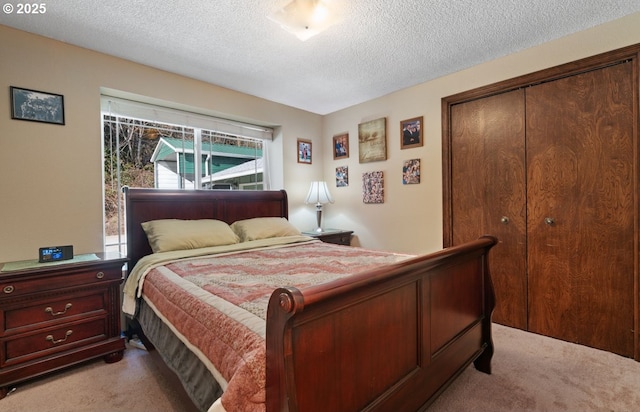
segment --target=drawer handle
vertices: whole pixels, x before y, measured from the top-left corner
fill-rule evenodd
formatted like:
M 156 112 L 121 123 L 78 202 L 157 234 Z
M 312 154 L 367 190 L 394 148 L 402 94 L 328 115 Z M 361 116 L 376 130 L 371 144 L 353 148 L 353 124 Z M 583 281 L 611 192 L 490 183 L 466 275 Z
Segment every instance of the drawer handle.
M 14 287 L 15 286 L 10 285 L 3 287 L 3 291 L 5 294 L 9 294 L 11 293 L 15 290 Z
M 65 314 L 72 306 L 72 304 L 71 303 L 67 303 L 63 311 L 55 312 L 54 313 L 52 307 L 49 307 L 45 308 L 45 312 L 48 313 L 49 313 L 53 316 L 57 316 Z
M 55 341 L 52 335 L 47 335 L 45 339 L 55 345 L 56 344 L 66 341 L 68 337 L 72 334 L 72 330 L 67 330 L 64 338 L 56 340 Z
M 104 272 L 98 272 L 96 275 L 97 278 L 100 279 L 104 278 Z

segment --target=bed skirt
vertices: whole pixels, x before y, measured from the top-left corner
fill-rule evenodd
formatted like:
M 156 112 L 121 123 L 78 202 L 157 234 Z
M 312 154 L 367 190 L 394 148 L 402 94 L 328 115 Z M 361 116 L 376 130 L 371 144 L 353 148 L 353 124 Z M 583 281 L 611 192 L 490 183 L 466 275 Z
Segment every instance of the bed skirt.
M 173 334 L 171 330 L 155 313 L 144 300 L 140 298 L 139 311 L 137 319 L 145 335 L 154 345 L 159 354 L 168 367 L 176 373 L 187 393 L 197 407 L 203 412 L 207 411 L 222 394 L 223 390 L 212 374 L 198 358 L 186 346 L 182 341 Z

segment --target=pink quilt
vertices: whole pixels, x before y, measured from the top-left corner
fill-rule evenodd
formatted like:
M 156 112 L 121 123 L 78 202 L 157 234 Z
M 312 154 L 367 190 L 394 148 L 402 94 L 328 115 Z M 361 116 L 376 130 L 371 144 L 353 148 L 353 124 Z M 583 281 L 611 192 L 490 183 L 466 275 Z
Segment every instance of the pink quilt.
M 221 401 L 226 411 L 265 411 L 266 354 L 265 335 L 266 314 L 269 297 L 275 288 L 285 286 L 303 287 L 322 283 L 405 259 L 409 256 L 335 245 L 319 242 L 311 242 L 280 247 L 240 252 L 229 255 L 196 257 L 153 268 L 147 275 L 143 285 L 144 297 L 166 321 L 172 325 L 178 336 L 201 356 L 224 389 Z

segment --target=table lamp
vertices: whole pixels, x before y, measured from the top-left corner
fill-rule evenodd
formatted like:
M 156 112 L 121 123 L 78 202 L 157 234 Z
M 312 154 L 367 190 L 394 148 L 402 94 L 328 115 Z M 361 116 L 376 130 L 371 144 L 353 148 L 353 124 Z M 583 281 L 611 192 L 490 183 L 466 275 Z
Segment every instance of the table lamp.
M 327 183 L 323 181 L 313 181 L 310 188 L 306 198 L 305 203 L 307 204 L 316 203 L 317 227 L 314 231 L 319 233 L 324 232 L 321 224 L 323 204 L 328 203 L 333 203 L 334 201 L 331 195 L 328 190 Z

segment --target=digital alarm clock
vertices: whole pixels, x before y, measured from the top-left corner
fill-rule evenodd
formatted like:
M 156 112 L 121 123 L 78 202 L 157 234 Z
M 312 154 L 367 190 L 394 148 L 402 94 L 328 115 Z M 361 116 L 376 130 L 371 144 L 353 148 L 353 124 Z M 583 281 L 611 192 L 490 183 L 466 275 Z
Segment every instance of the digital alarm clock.
M 57 261 L 68 260 L 73 258 L 73 248 L 72 244 L 67 246 L 63 246 L 45 247 L 39 248 L 39 262 L 42 263 L 53 262 Z

